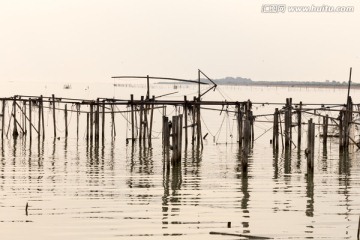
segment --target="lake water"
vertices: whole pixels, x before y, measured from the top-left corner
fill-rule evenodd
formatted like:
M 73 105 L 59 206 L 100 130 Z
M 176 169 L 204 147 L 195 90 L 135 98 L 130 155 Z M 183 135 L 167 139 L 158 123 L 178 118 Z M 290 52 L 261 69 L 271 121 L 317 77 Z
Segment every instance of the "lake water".
M 58 125 L 58 139 L 53 140 L 51 111 L 46 109 L 45 118 L 47 133 L 44 141 L 19 138 L 15 141 L 10 137 L 3 142 L 1 150 L 0 173 L 0 239 L 205 239 L 240 239 L 233 236 L 209 235 L 210 232 L 236 233 L 270 237 L 277 239 L 355 239 L 360 211 L 360 154 L 353 146 L 347 154 L 339 154 L 337 138 L 330 138 L 327 149 L 323 148 L 320 137 L 316 137 L 314 176 L 308 176 L 304 152 L 306 137 L 306 129 L 304 125 L 302 149 L 298 147 L 286 152 L 280 150 L 278 154 L 274 153 L 270 142 L 272 131 L 264 132 L 273 125 L 260 122 L 255 124 L 255 142 L 250 154 L 248 173 L 242 173 L 238 146 L 236 142 L 236 125 L 233 115 L 223 112 L 203 110 L 203 132 L 209 134 L 202 150 L 193 149 L 191 144 L 183 151 L 181 163 L 168 170 L 164 167 L 160 128 L 162 110 L 156 111 L 152 150 L 138 145 L 126 144 L 125 139 L 130 133 L 126 119 L 128 114 L 116 115 L 117 136 L 112 139 L 108 130 L 105 142 L 98 147 L 85 143 L 85 116 L 81 116 L 80 136 L 77 141 L 75 127 L 75 116 L 70 116 L 70 131 L 68 139 L 63 138 L 65 127 Z M 331 89 L 221 86 L 219 91 L 211 92 L 205 96 L 205 100 L 221 100 L 225 96 L 228 100 L 285 103 L 286 97 L 293 97 L 293 102 L 334 104 L 345 103 L 347 90 Z M 5 97 L 17 94 L 50 96 L 53 92 L 60 97 L 89 98 L 103 97 L 127 99 L 132 92 L 137 99 L 147 91 L 143 84 L 114 88 L 111 81 L 107 83 L 73 84 L 71 89 L 64 90 L 61 84 L 6 83 L 0 92 Z M 197 90 L 195 86 L 180 86 L 176 89 L 171 85 L 156 85 L 151 88 L 151 94 L 158 95 L 175 91 L 180 92 L 163 99 L 182 99 L 185 93 L 190 100 Z M 274 113 L 275 105 L 254 105 L 254 114 Z M 353 90 L 351 94 L 355 103 L 360 102 L 359 90 Z M 170 117 L 179 110 L 168 106 L 166 112 Z M 28 215 L 25 214 L 25 207 L 28 202 Z M 56 113 L 61 123 L 61 112 Z M 337 113 L 325 112 L 336 117 Z M 305 122 L 311 116 L 304 116 Z M 231 228 L 226 227 L 231 221 Z

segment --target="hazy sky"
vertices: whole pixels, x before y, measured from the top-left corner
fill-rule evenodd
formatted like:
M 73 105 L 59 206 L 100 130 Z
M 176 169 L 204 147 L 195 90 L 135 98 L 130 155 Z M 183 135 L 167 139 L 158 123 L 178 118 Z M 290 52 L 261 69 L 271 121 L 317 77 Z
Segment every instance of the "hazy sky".
M 250 77 L 254 80 L 278 80 L 321 81 L 328 80 L 347 81 L 349 68 L 353 66 L 353 81 L 360 82 L 360 1 L 303 1 L 292 1 L 189 0 L 15 0 L 0 0 L 0 81 L 59 81 L 63 82 L 80 81 L 105 81 L 116 75 L 146 75 L 189 78 L 196 78 L 198 67 L 213 78 L 232 76 Z M 275 14 L 261 12 L 262 5 L 269 3 L 304 6 L 308 5 L 355 6 L 354 13 L 292 13 L 288 12 Z

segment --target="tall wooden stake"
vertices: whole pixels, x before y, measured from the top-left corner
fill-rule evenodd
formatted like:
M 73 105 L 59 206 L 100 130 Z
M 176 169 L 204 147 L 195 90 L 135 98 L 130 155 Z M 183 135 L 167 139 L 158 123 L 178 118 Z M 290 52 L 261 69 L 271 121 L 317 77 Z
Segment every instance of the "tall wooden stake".
M 68 114 L 67 109 L 67 104 L 65 104 L 65 108 L 64 112 L 65 118 L 65 136 L 67 139 L 68 135 L 68 125 L 67 118 Z
M 52 96 L 52 101 L 53 117 L 53 123 L 54 131 L 53 129 L 54 133 L 54 138 L 56 138 L 56 123 L 55 108 L 55 97 L 53 93 Z
M 188 113 L 187 108 L 187 96 L 184 96 L 184 111 L 183 109 L 184 114 L 184 118 L 185 134 L 185 146 L 189 145 L 188 144 L 188 133 L 187 118 Z

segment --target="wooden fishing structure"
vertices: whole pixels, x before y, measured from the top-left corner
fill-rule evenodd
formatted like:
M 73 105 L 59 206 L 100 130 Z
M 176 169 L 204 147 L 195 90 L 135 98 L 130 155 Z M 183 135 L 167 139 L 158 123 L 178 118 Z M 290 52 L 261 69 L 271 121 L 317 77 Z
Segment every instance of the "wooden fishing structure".
M 336 135 L 339 140 L 339 151 L 348 151 L 351 144 L 359 148 L 360 144 L 355 138 L 353 132 L 353 125 L 359 125 L 354 116 L 359 116 L 360 105 L 353 103 L 350 95 L 351 69 L 346 104 L 293 103 L 292 98 L 286 98 L 284 103 L 256 103 L 249 100 L 243 101 L 214 101 L 202 100 L 203 96 L 211 90 L 215 90 L 218 85 L 200 70 L 198 70 L 198 81 L 173 78 L 128 76 L 113 77 L 127 79 L 131 78 L 146 79 L 147 83 L 146 95 L 136 99 L 132 93 L 129 99 L 101 98 L 90 100 L 58 97 L 53 94 L 49 96 L 22 96 L 18 95 L 6 98 L 0 98 L 1 104 L 1 141 L 12 136 L 15 140 L 20 137 L 31 140 L 35 138 L 42 142 L 45 138 L 69 137 L 69 113 L 76 116 L 76 139 L 81 138 L 79 133 L 80 121 L 81 116 L 86 119 L 86 129 L 84 138 L 88 144 L 98 146 L 105 143 L 105 139 L 110 130 L 110 138 L 116 138 L 117 132 L 115 122 L 116 116 L 126 114 L 130 117 L 125 119 L 130 124 L 131 136 L 126 138 L 127 144 L 137 144 L 145 148 L 152 148 L 152 143 L 155 114 L 154 109 L 162 109 L 162 141 L 164 153 L 171 157 L 171 165 L 181 162 L 183 147 L 187 148 L 190 144 L 197 149 L 203 149 L 207 134 L 203 134 L 202 124 L 205 123 L 201 116 L 201 111 L 216 111 L 225 114 L 234 116 L 237 127 L 236 133 L 237 137 L 236 142 L 240 150 L 242 167 L 243 171 L 247 171 L 249 155 L 256 140 L 272 129 L 272 142 L 274 151 L 297 149 L 301 150 L 302 134 L 307 133 L 307 144 L 304 153 L 307 159 L 308 172 L 313 172 L 314 167 L 315 137 L 321 136 L 325 148 L 330 136 L 329 127 L 336 130 Z M 155 96 L 150 96 L 150 80 L 167 80 L 198 84 L 198 94 L 190 100 L 185 95 L 183 100 L 161 100 L 161 98 L 170 94 Z M 253 114 L 253 106 L 265 104 L 277 106 L 273 113 L 259 115 Z M 44 109 L 49 109 L 48 114 L 52 115 L 53 134 L 46 133 Z M 270 128 L 255 138 L 254 123 L 268 123 Z M 177 109 L 177 113 L 172 116 L 166 115 L 166 107 L 173 107 Z M 200 85 L 206 85 L 210 83 L 210 87 L 204 91 L 200 92 Z M 328 116 L 328 112 L 334 112 L 339 114 L 337 118 Z M 60 137 L 59 122 L 63 122 L 64 126 Z M 293 140 L 293 131 L 297 133 L 297 141 Z M 128 110 L 119 110 L 118 106 L 125 106 Z M 315 123 L 314 119 L 322 119 L 322 123 Z M 322 126 L 316 134 L 316 125 Z M 307 125 L 307 131 L 302 127 Z M 110 125 L 105 123 L 110 121 Z M 310 117 L 312 118 L 305 122 Z

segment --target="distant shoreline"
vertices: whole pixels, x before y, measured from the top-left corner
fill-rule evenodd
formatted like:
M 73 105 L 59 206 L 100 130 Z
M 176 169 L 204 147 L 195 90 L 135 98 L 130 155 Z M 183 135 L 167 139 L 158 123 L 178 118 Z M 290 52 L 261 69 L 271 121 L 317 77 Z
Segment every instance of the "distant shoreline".
M 329 88 L 343 89 L 347 89 L 349 85 L 341 84 L 305 84 L 307 83 L 302 84 L 296 83 L 292 84 L 282 83 L 267 83 L 263 82 L 259 83 L 252 82 L 254 83 L 235 83 L 237 84 L 231 83 L 217 83 L 218 85 L 223 86 L 239 86 L 258 87 L 256 86 L 263 87 L 283 87 L 290 88 L 294 87 L 295 88 L 299 87 L 308 88 Z M 159 82 L 155 84 L 159 84 L 184 85 L 195 85 L 193 84 L 185 83 L 177 82 L 179 83 L 169 82 Z M 357 84 L 351 84 L 351 89 L 360 89 L 360 84 L 356 83 Z

